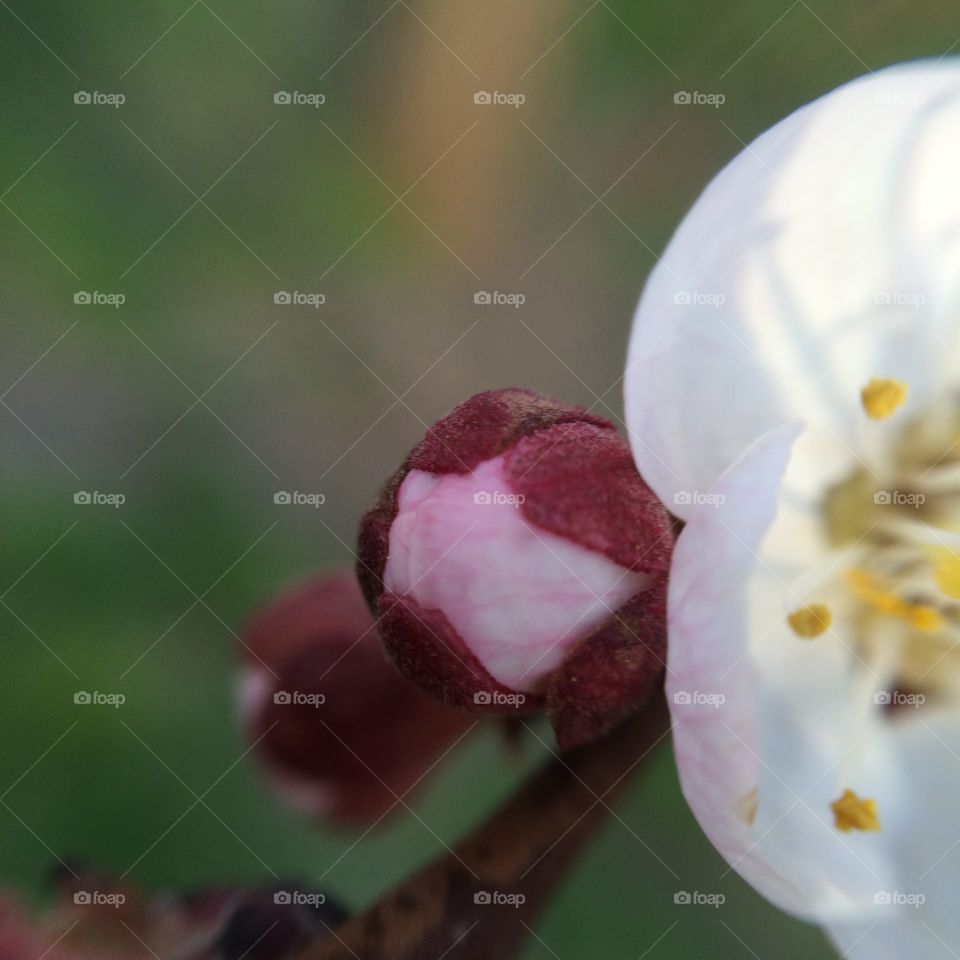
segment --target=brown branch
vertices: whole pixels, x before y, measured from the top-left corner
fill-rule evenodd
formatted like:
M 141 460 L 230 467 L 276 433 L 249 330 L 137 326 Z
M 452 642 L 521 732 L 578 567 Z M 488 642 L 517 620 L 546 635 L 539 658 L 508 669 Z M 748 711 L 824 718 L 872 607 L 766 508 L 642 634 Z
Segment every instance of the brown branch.
M 669 730 L 669 718 L 661 692 L 642 710 L 605 739 L 553 760 L 534 776 L 510 800 L 453 851 L 424 868 L 373 905 L 300 954 L 298 960 L 451 960 L 508 960 L 516 956 L 536 918 L 576 854 L 604 818 L 608 804 Z M 524 898 L 520 905 L 484 903 L 482 894 Z

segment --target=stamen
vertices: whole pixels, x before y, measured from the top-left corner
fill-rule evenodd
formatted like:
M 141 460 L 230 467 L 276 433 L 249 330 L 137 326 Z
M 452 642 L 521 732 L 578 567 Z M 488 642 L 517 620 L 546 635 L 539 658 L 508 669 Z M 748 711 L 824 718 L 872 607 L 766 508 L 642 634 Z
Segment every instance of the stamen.
M 881 825 L 878 818 L 878 809 L 876 801 L 869 799 L 862 799 L 852 790 L 846 789 L 840 799 L 831 803 L 831 808 L 835 816 L 835 828 L 842 832 L 857 830 L 868 832 L 877 832 L 881 830 Z
M 901 381 L 890 379 L 873 378 L 861 391 L 861 400 L 866 413 L 872 418 L 878 420 L 889 419 L 906 401 L 908 386 Z
M 876 576 L 863 569 L 852 569 L 845 574 L 847 580 L 858 599 L 881 613 L 904 621 L 919 631 L 934 632 L 944 629 L 944 622 L 939 612 L 931 605 L 924 603 L 907 601 L 885 588 Z
M 816 603 L 798 609 L 788 615 L 787 620 L 790 627 L 797 635 L 805 639 L 811 639 L 821 635 L 830 628 L 832 621 L 832 615 L 829 607 L 823 604 Z
M 741 820 L 752 826 L 755 822 L 758 809 L 758 789 L 754 788 L 738 800 L 737 813 Z

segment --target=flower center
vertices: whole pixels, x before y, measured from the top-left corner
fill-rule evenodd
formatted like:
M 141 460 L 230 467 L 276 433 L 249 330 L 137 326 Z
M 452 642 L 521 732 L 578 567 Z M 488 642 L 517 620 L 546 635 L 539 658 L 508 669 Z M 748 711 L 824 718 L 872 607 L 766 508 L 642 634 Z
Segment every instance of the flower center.
M 808 642 L 824 642 L 830 635 L 848 645 L 865 668 L 877 676 L 875 703 L 885 707 L 920 706 L 934 702 L 960 704 L 960 398 L 913 419 L 903 417 L 908 387 L 896 380 L 872 379 L 860 392 L 869 460 L 827 491 L 820 508 L 825 535 L 836 551 L 830 572 L 804 594 L 804 600 L 785 615 L 794 634 Z M 832 806 L 837 830 L 880 830 L 876 802 L 862 800 L 849 788 Z
M 827 580 L 817 583 L 807 604 L 787 613 L 788 623 L 798 636 L 810 640 L 837 628 L 862 660 L 878 674 L 878 685 L 886 684 L 886 692 L 907 690 L 925 695 L 918 702 L 947 698 L 960 703 L 960 473 L 960 406 L 959 402 L 922 418 L 872 428 L 884 431 L 879 447 L 881 453 L 872 467 L 860 466 L 826 493 L 821 509 L 826 537 L 843 556 Z M 863 409 L 871 420 L 886 420 L 905 402 L 907 387 L 897 381 L 874 379 L 860 392 Z

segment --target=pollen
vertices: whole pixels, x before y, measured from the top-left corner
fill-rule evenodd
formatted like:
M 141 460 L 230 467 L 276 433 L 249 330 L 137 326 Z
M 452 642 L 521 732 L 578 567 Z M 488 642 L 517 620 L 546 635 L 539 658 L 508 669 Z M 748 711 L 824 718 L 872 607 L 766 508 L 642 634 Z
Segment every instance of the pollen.
M 862 799 L 852 790 L 846 789 L 841 797 L 830 805 L 835 817 L 834 827 L 841 832 L 849 832 L 856 830 L 867 832 L 877 832 L 881 830 L 881 825 L 878 818 L 878 810 L 876 801 L 869 799 Z
M 787 621 L 792 630 L 800 637 L 806 639 L 811 639 L 821 635 L 829 629 L 832 623 L 832 615 L 829 607 L 823 604 L 815 603 L 798 609 L 788 615 Z
M 858 599 L 878 612 L 903 621 L 920 632 L 936 632 L 944 629 L 944 620 L 940 613 L 930 604 L 906 600 L 884 587 L 877 577 L 864 569 L 851 569 L 845 577 Z
M 908 390 L 908 386 L 902 382 L 894 379 L 873 378 L 861 391 L 861 399 L 864 409 L 869 417 L 876 420 L 884 420 L 890 418 L 906 401 Z

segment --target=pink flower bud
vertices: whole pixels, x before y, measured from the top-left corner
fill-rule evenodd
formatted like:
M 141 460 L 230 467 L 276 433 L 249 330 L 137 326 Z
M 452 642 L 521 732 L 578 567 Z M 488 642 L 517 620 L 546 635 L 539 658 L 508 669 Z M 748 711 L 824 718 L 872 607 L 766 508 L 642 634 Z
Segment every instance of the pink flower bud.
M 432 427 L 402 465 L 360 527 L 358 572 L 368 603 L 381 616 L 380 627 L 387 648 L 401 672 L 440 700 L 473 710 L 517 714 L 546 706 L 562 749 L 569 749 L 607 732 L 641 703 L 662 674 L 665 646 L 665 588 L 673 541 L 670 517 L 637 472 L 629 449 L 609 422 L 522 389 L 477 394 Z
M 428 699 L 398 673 L 384 654 L 377 630 L 352 573 L 340 573 L 314 579 L 275 600 L 253 619 L 245 633 L 242 711 L 249 734 L 273 784 L 288 803 L 313 816 L 326 817 L 349 826 L 363 826 L 382 818 L 420 780 L 439 757 L 471 724 L 469 716 Z

